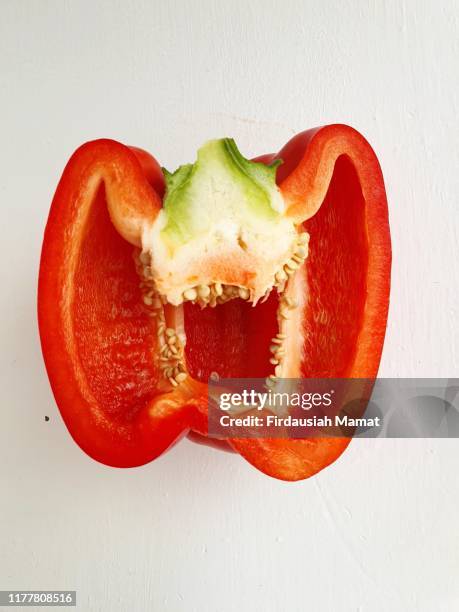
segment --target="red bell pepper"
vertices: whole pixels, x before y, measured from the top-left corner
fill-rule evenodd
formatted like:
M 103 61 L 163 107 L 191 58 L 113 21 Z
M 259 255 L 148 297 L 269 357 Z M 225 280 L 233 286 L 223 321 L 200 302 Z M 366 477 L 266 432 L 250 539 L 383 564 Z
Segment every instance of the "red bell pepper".
M 223 377 L 264 377 L 265 354 L 263 341 L 254 348 L 252 340 L 271 333 L 272 306 L 269 301 L 254 308 L 235 300 L 220 310 L 185 306 L 186 347 L 189 376 L 182 384 L 164 390 L 158 362 L 157 323 L 142 301 L 133 255 L 133 244 L 139 247 L 140 220 L 153 220 L 161 209 L 165 183 L 160 166 L 148 153 L 110 140 L 98 140 L 82 145 L 69 160 L 54 196 L 44 238 L 39 277 L 38 312 L 42 348 L 54 396 L 71 435 L 84 451 L 103 464 L 120 467 L 140 466 L 156 458 L 187 433 L 207 437 L 207 379 L 216 368 Z M 310 255 L 304 264 L 309 296 L 301 315 L 306 341 L 298 370 L 303 377 L 336 377 L 375 378 L 384 340 L 389 299 L 391 251 L 386 198 L 380 166 L 370 146 L 358 132 L 344 125 L 331 125 L 297 134 L 278 154 L 258 158 L 267 164 L 278 158 L 283 160 L 275 178 L 290 213 L 311 235 Z M 337 459 L 349 443 L 348 437 L 301 440 L 231 439 L 227 444 L 264 473 L 283 480 L 307 479 Z

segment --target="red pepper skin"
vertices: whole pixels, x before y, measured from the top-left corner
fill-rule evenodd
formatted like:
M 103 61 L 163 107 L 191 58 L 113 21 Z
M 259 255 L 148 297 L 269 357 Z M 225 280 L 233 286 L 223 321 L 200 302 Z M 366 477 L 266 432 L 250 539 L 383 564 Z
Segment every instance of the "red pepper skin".
M 159 165 L 148 154 L 108 140 L 90 142 L 79 148 L 68 162 L 54 197 L 45 233 L 41 258 L 38 294 L 38 313 L 42 350 L 55 398 L 68 429 L 81 448 L 94 458 L 109 465 L 127 467 L 144 464 L 158 456 L 189 428 L 185 407 L 168 413 L 175 401 L 155 402 L 158 375 L 151 366 L 155 335 L 153 322 L 144 312 L 139 302 L 138 277 L 132 267 L 132 247 L 111 229 L 102 182 L 111 189 L 128 192 L 132 207 L 152 217 L 161 205 L 160 197 L 151 185 L 164 190 L 164 181 Z M 130 415 L 139 404 L 144 404 L 134 418 Z M 111 407 L 111 414 L 100 407 L 104 403 Z M 154 415 L 155 405 L 161 413 L 159 418 Z
M 148 153 L 106 139 L 82 145 L 68 162 L 54 197 L 44 237 L 39 276 L 38 315 L 42 347 L 49 378 L 59 409 L 72 436 L 84 451 L 99 462 L 118 467 L 131 467 L 152 461 L 187 432 L 207 436 L 207 385 L 190 379 L 172 392 L 162 393 L 159 389 L 160 375 L 153 363 L 156 343 L 155 325 L 142 305 L 129 240 L 136 245 L 134 233 L 121 237 L 114 228 L 118 215 L 131 219 L 134 226 L 139 215 L 152 220 L 160 209 L 165 184 L 159 165 Z M 360 134 L 347 126 L 333 125 L 301 133 L 292 139 L 277 155 L 263 156 L 265 163 L 279 157 L 285 162 L 278 169 L 277 180 L 292 215 L 299 219 L 310 217 L 304 225 L 311 234 L 311 254 L 307 261 L 311 300 L 304 318 L 309 340 L 302 370 L 307 377 L 373 377 L 377 374 L 385 332 L 389 299 L 391 254 L 387 207 L 383 179 L 375 154 Z M 350 441 L 346 438 L 309 440 L 229 440 L 230 446 L 265 474 L 284 480 L 298 480 L 310 477 L 337 459 Z M 123 199 L 122 210 L 115 204 Z

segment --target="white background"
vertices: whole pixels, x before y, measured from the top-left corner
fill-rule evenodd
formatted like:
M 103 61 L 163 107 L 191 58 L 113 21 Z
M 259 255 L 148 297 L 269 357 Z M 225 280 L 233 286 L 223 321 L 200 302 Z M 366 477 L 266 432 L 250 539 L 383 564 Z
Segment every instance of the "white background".
M 384 376 L 453 376 L 459 374 L 458 160 L 458 3 L 453 1 L 311 1 L 283 0 L 79 2 L 3 0 L 0 4 L 0 120 L 1 258 L 0 589 L 77 589 L 80 610 L 177 612 L 252 611 L 453 611 L 459 609 L 458 440 L 356 441 L 337 463 L 311 480 L 289 485 L 263 476 L 238 457 L 196 446 L 186 440 L 151 465 L 124 471 L 107 468 L 87 458 L 71 440 L 54 404 L 41 358 L 35 312 L 37 275 L 42 234 L 53 192 L 68 157 L 82 141 L 106 136 L 149 149 L 169 168 L 193 160 L 197 147 L 210 137 L 233 136 L 246 156 L 276 150 L 298 130 L 332 122 L 347 122 L 361 131 L 375 148 L 384 170 L 390 206 L 394 262 L 390 322 L 380 374 Z

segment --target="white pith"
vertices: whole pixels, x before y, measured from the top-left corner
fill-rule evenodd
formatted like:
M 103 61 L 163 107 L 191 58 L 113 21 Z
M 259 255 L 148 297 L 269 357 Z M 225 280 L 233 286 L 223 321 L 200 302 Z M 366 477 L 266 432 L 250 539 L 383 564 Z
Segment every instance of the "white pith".
M 247 287 L 225 284 L 217 280 L 206 284 L 199 278 L 199 283 L 182 289 L 172 303 L 167 295 L 162 294 L 155 272 L 150 251 L 142 251 L 136 258 L 137 271 L 141 279 L 140 285 L 144 303 L 150 315 L 156 318 L 159 344 L 159 365 L 165 381 L 174 388 L 186 380 L 188 373 L 184 351 L 186 340 L 183 318 L 183 302 L 190 301 L 203 307 L 215 307 L 232 299 L 239 298 L 251 302 L 254 306 L 260 297 L 267 298 L 272 290 L 277 290 L 279 297 L 279 304 L 277 312 L 278 332 L 271 342 L 271 355 L 270 362 L 273 367 L 273 373 L 267 378 L 267 385 L 271 387 L 278 384 L 280 379 L 301 377 L 300 368 L 303 346 L 302 313 L 307 297 L 307 290 L 303 264 L 308 254 L 309 235 L 304 232 L 300 234 L 295 232 L 294 239 L 290 244 L 289 255 L 282 265 L 272 273 L 270 285 L 266 288 L 262 296 L 255 296 Z
M 291 257 L 295 255 L 294 244 L 297 236 L 295 228 L 291 220 L 281 216 L 276 222 L 266 222 L 258 220 L 252 224 L 238 222 L 237 217 L 228 216 L 213 220 L 206 229 L 184 244 L 172 245 L 163 239 L 162 232 L 167 220 L 164 211 L 161 211 L 154 223 L 142 234 L 142 251 L 148 259 L 158 292 L 166 297 L 168 303 L 175 305 L 182 304 L 185 291 L 195 289 L 198 285 L 209 286 L 217 282 L 226 285 L 236 285 L 249 291 L 250 301 L 255 303 L 273 287 L 275 275 Z

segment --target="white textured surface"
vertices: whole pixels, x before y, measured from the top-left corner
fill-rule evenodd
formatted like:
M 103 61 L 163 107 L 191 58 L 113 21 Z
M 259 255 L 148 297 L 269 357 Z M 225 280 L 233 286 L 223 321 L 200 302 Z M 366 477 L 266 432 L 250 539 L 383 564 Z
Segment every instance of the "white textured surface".
M 83 141 L 104 135 L 150 149 L 168 167 L 192 160 L 197 147 L 208 138 L 231 134 L 247 155 L 275 150 L 300 129 L 337 121 L 352 124 L 370 139 L 382 163 L 389 197 L 394 249 L 393 293 L 388 334 L 381 371 L 384 376 L 457 376 L 459 361 L 458 281 L 458 113 L 458 6 L 456 1 L 324 2 L 252 0 L 176 2 L 2 1 L 0 5 L 1 269 L 0 589 L 77 589 L 81 610 L 205 612 L 241 610 L 360 612 L 453 611 L 459 609 L 459 537 L 457 525 L 459 448 L 457 441 L 357 441 L 334 466 L 309 481 L 289 485 L 264 477 L 238 458 L 184 442 L 156 462 L 136 470 L 118 471 L 96 464 L 79 451 L 66 432 L 53 401 L 41 360 L 35 317 L 35 291 L 41 235 L 54 188 L 69 154 Z

